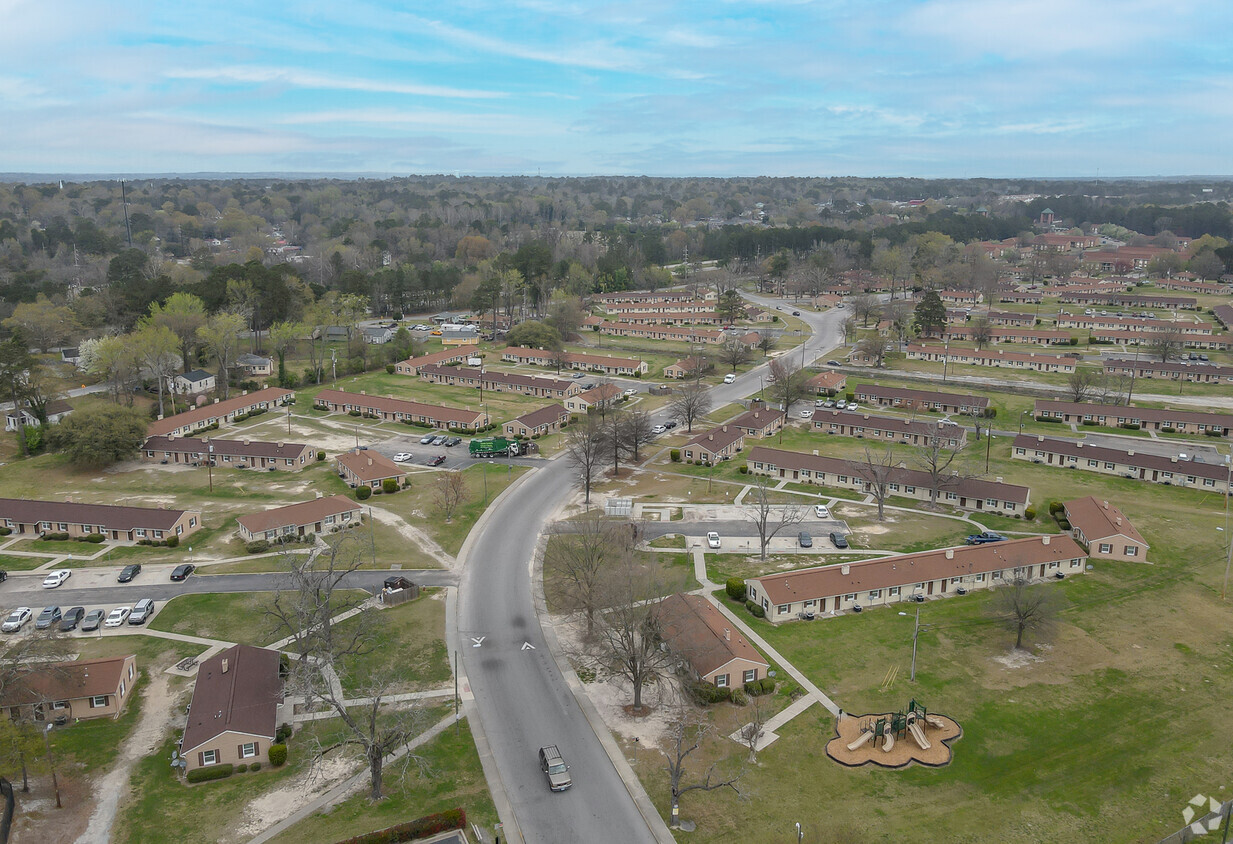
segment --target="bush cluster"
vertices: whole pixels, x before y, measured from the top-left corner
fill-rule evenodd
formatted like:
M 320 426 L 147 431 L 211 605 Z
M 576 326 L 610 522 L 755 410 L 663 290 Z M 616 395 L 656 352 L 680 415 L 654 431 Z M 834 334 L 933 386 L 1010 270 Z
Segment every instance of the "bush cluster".
M 293 735 L 294 729 L 291 723 L 284 723 L 277 728 L 275 739 L 275 743 L 285 745 L 288 739 Z
M 1141 427 L 1139 423 L 1129 422 L 1120 423 L 1119 427 L 1129 430 L 1139 430 Z
M 356 498 L 361 501 L 366 500 L 372 495 L 372 488 L 368 486 L 359 486 L 356 490 Z
M 1048 508 L 1050 514 L 1055 516 L 1059 513 L 1063 512 L 1065 508 L 1061 501 L 1053 500 L 1049 502 Z
M 404 823 L 373 832 L 367 833 L 344 840 L 338 844 L 395 844 L 452 830 L 465 828 L 467 824 L 465 810 L 460 807 L 429 815 Z
M 225 778 L 231 776 L 233 772 L 233 764 L 221 764 L 195 769 L 188 772 L 186 776 L 187 781 L 191 783 L 205 782 Z
M 746 601 L 745 605 L 748 611 L 756 618 L 765 618 L 765 610 L 758 604 L 752 601 Z
M 288 750 L 286 744 L 280 743 L 270 744 L 267 754 L 269 761 L 273 766 L 277 767 L 282 765 L 287 761 Z
M 159 540 L 145 539 L 136 540 L 136 544 L 140 546 L 161 547 L 174 547 L 178 546 L 178 537 L 173 536 L 166 539 Z M 174 539 L 175 541 L 174 546 L 171 541 Z
M 388 478 L 383 480 L 382 485 L 382 491 L 386 494 L 392 494 L 397 492 L 399 488 L 398 480 L 393 478 Z
M 731 702 L 737 705 L 743 705 L 748 701 L 745 695 L 739 688 L 729 687 L 718 687 L 706 681 L 697 680 L 688 684 L 686 688 L 687 693 L 694 702 L 701 706 L 707 706 L 723 702 Z
M 245 547 L 247 554 L 255 554 L 264 553 L 270 550 L 272 544 L 267 540 L 261 539 L 248 542 Z
M 675 448 L 670 450 L 670 458 L 671 462 L 680 462 L 681 458 L 681 453 L 680 449 Z
M 69 533 L 65 532 L 45 532 L 40 537 L 40 539 L 50 541 L 66 541 L 70 539 Z
M 744 684 L 744 691 L 751 696 L 760 696 L 773 693 L 776 685 L 775 680 L 769 677 L 764 678 Z
M 1024 517 L 1030 521 L 1035 519 L 1037 514 L 1035 508 L 1031 507 L 1027 507 L 1024 512 Z
M 747 592 L 747 588 L 742 578 L 736 577 L 732 577 L 727 579 L 725 587 L 728 596 L 734 601 L 743 602 L 746 600 Z
M 738 470 L 740 474 L 748 474 L 749 470 L 747 465 L 741 465 Z
M 1064 531 L 1071 531 L 1071 525 L 1067 519 L 1059 517 L 1057 520 L 1058 526 Z
M 1084 426 L 1093 427 L 1099 425 L 1095 420 L 1091 420 L 1085 419 L 1080 423 Z
M 1222 437 L 1224 432 L 1217 430 L 1213 430 L 1209 429 L 1204 432 L 1205 436 L 1212 437 Z
M 387 364 L 385 368 L 387 373 L 391 375 L 395 374 L 396 370 L 395 364 Z
M 7 536 L 12 533 L 12 529 L 7 527 L 0 527 L 0 536 Z

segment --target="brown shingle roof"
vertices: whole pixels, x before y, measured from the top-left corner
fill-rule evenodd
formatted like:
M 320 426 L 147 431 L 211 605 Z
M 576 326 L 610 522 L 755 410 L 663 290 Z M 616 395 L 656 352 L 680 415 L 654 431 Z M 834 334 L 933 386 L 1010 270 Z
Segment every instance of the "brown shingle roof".
M 1099 500 L 1093 496 L 1086 497 L 1063 502 L 1068 520 L 1072 526 L 1079 529 L 1089 542 L 1118 534 L 1124 535 L 1147 546 L 1146 541 L 1130 521 L 1121 511 L 1106 500 Z
M 687 442 L 685 447 L 698 446 L 712 452 L 716 452 L 743 439 L 745 432 L 740 428 L 726 424 L 697 435 Z
M 557 403 L 543 407 L 512 420 L 510 424 L 516 423 L 531 429 L 547 424 L 557 422 L 563 417 L 570 415 L 561 404 Z
M 337 463 L 348 469 L 362 482 L 368 482 L 390 478 L 401 478 L 407 474 L 406 470 L 375 451 L 367 450 L 353 451 L 338 455 Z
M 282 697 L 282 682 L 279 676 L 279 656 L 276 651 L 244 645 L 236 645 L 201 663 L 181 747 L 181 753 L 188 753 L 229 731 L 273 739 L 276 730 L 277 710 Z
M 13 682 L 6 690 L 0 706 L 10 706 L 51 701 L 69 700 L 100 695 L 115 695 L 123 675 L 125 663 L 132 655 L 48 664 L 42 668 L 31 672 Z
M 606 400 L 610 400 L 620 395 L 622 392 L 619 387 L 611 383 L 605 383 L 579 394 L 578 398 L 589 404 L 596 404 Z
M 370 409 L 384 413 L 401 414 L 412 417 L 424 417 L 438 422 L 463 424 L 467 426 L 479 424 L 484 416 L 483 412 L 407 400 L 382 397 L 333 389 L 325 389 L 318 393 L 315 400 L 328 404 L 335 404 L 346 407 Z
M 288 459 L 297 458 L 308 446 L 302 443 L 288 443 L 185 437 L 150 436 L 142 446 L 142 451 L 167 451 L 206 456 L 210 453 L 211 445 L 216 456 L 236 456 L 273 459 Z
M 286 389 L 269 387 L 241 396 L 211 404 L 176 415 L 152 422 L 148 428 L 148 434 L 152 436 L 168 434 L 183 427 L 214 419 L 218 419 L 254 405 L 275 403 L 294 396 L 294 392 Z
M 343 495 L 334 495 L 267 510 L 239 517 L 236 521 L 252 534 L 258 534 L 288 526 L 297 526 L 311 524 L 321 520 L 328 516 L 361 511 L 361 506 Z
M 169 531 L 184 514 L 182 510 L 32 500 L 0 499 L 0 521 L 11 518 L 15 523 L 28 524 L 44 522 L 99 526 L 109 530 L 126 531 L 136 528 L 144 528 Z
M 699 675 L 706 675 L 737 658 L 746 660 L 769 667 L 768 663 L 761 655 L 719 611 L 701 596 L 678 593 L 665 598 L 661 603 L 659 613 L 663 638 L 673 650 L 689 661 Z

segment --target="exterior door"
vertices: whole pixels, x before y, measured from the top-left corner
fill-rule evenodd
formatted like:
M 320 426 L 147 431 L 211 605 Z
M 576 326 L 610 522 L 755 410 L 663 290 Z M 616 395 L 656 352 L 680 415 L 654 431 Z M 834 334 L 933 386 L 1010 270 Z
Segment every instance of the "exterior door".
M 927 584 L 927 595 L 932 595 L 934 592 L 934 582 L 930 580 Z

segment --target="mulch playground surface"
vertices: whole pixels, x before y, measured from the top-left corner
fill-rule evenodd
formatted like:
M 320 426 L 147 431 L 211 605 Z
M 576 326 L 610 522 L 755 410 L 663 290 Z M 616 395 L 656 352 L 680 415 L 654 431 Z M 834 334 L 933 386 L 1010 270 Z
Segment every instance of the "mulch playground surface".
M 932 767 L 939 767 L 949 764 L 953 755 L 950 744 L 962 737 L 962 727 L 951 718 L 933 713 L 929 715 L 942 721 L 942 727 L 934 728 L 923 721 L 919 722 L 931 747 L 922 751 L 910 734 L 903 738 L 897 737 L 891 750 L 883 752 L 883 738 L 871 739 L 856 749 L 850 751 L 847 746 L 861 735 L 863 726 L 873 724 L 880 718 L 890 718 L 890 714 L 852 715 L 845 713 L 836 723 L 836 736 L 826 746 L 826 754 L 841 764 L 851 767 L 873 764 L 889 768 L 903 768 L 914 763 Z

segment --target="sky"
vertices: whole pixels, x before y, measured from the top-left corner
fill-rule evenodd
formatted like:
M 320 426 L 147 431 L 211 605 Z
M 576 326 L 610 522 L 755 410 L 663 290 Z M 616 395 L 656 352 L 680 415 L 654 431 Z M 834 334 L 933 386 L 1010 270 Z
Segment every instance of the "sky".
M 1233 3 L 1193 0 L 753 0 L 578 2 L 559 0 L 449 0 L 437 3 L 191 0 L 0 0 L 0 171 L 50 174 L 255 172 L 504 175 L 1051 177 L 1227 174 L 1233 172 Z

